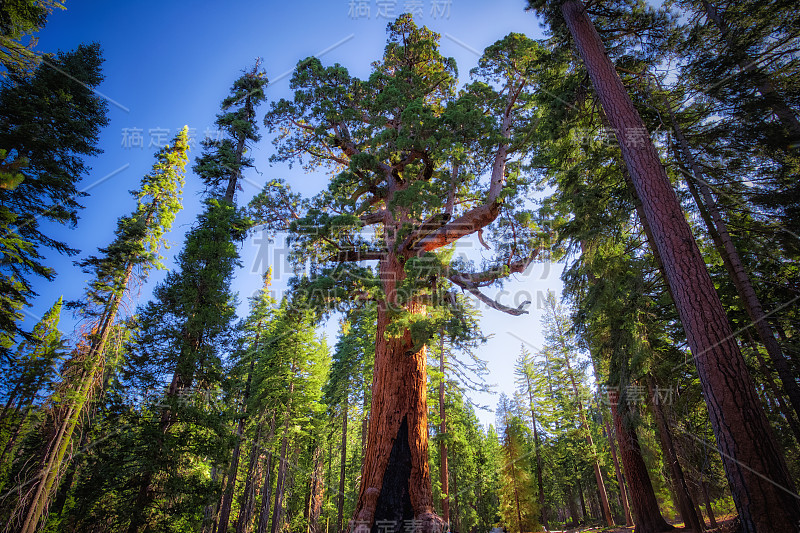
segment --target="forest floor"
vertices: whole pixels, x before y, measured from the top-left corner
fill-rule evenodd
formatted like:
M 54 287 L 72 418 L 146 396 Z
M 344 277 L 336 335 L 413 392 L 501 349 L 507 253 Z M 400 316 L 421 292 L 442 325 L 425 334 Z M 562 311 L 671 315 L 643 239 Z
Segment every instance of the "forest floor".
M 635 530 L 633 526 L 629 527 L 610 528 L 592 527 L 589 526 L 561 531 L 551 531 L 548 533 L 631 533 Z M 721 518 L 717 520 L 717 527 L 712 529 L 710 528 L 705 530 L 704 533 L 733 533 L 737 531 L 738 524 L 736 519 L 736 515 L 729 515 Z M 671 524 L 675 526 L 674 533 L 683 532 L 690 532 L 690 529 L 685 528 L 683 522 L 672 522 Z

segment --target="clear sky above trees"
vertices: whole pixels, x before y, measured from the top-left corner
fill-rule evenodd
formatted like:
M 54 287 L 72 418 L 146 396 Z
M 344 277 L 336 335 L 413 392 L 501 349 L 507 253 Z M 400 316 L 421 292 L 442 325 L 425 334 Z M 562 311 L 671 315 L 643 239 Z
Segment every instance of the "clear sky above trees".
M 140 3 L 70 2 L 67 10 L 53 12 L 39 35 L 39 51 L 67 50 L 82 42 L 99 41 L 103 50 L 105 80 L 98 89 L 108 99 L 110 124 L 101 132 L 102 155 L 90 161 L 92 173 L 80 186 L 89 193 L 77 230 L 53 229 L 85 256 L 112 239 L 115 218 L 133 207 L 126 191 L 134 187 L 152 163 L 152 154 L 186 124 L 194 136 L 190 159 L 199 156 L 202 137 L 216 135 L 214 123 L 217 102 L 224 96 L 231 82 L 259 56 L 271 82 L 266 95 L 271 101 L 290 96 L 288 80 L 296 62 L 310 55 L 319 55 L 324 66 L 339 62 L 355 76 L 367 76 L 371 62 L 380 58 L 385 43 L 387 23 L 404 11 L 416 12 L 415 21 L 441 34 L 442 54 L 456 58 L 460 82 L 465 82 L 483 49 L 513 30 L 537 39 L 543 35 L 538 18 L 524 11 L 524 1 L 510 0 L 488 3 L 473 0 L 367 1 L 337 0 L 333 2 L 237 3 L 224 6 L 211 2 L 192 4 L 148 2 Z M 512 317 L 487 309 L 481 322 L 487 334 L 495 335 L 477 354 L 488 361 L 491 374 L 487 379 L 505 389 L 513 388 L 512 366 L 521 341 L 533 350 L 542 344 L 538 326 L 545 290 L 560 290 L 560 266 L 537 263 L 524 275 L 516 275 L 517 282 L 507 283 L 500 301 L 515 308 L 525 300 L 533 300 L 529 315 Z M 274 290 L 282 290 L 291 274 L 285 261 L 286 249 L 280 238 L 270 245 L 258 232 L 244 243 L 242 254 L 244 267 L 237 275 L 233 288 L 239 292 L 240 315 L 246 314 L 246 299 L 260 288 L 261 273 L 271 264 L 274 270 Z M 267 134 L 253 152 L 257 172 L 249 172 L 243 190 L 238 192 L 240 204 L 246 202 L 270 178 L 285 178 L 293 188 L 309 196 L 324 186 L 328 177 L 281 165 L 269 166 L 267 159 L 274 149 Z M 57 283 L 36 286 L 40 294 L 29 313 L 40 316 L 62 292 L 67 299 L 78 297 L 86 277 L 67 258 L 48 253 L 47 260 L 58 271 Z M 173 247 L 164 253 L 168 268 L 200 206 L 201 181 L 189 172 L 185 192 L 185 210 L 179 214 L 169 239 Z M 479 261 L 481 246 L 476 242 L 465 243 L 463 251 Z M 156 271 L 142 291 L 142 300 L 148 298 L 152 287 L 164 274 Z M 478 403 L 494 406 L 495 398 L 484 396 L 474 398 Z M 326 330 L 331 339 L 337 332 L 333 321 Z M 494 421 L 492 413 L 480 413 L 483 422 Z M 32 325 L 37 319 L 26 315 L 25 325 Z M 71 318 L 64 316 L 65 328 Z

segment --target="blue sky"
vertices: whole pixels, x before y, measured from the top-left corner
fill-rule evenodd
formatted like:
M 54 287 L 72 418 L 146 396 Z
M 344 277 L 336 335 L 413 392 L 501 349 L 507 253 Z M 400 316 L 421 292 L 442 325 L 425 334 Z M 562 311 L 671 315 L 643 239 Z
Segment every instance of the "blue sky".
M 215 115 L 232 82 L 260 56 L 271 82 L 266 94 L 270 100 L 290 96 L 288 80 L 295 63 L 308 56 L 321 54 L 323 64 L 340 63 L 356 76 L 368 76 L 371 62 L 381 58 L 388 22 L 403 11 L 418 11 L 415 20 L 441 34 L 441 52 L 456 59 L 462 82 L 476 64 L 479 51 L 510 32 L 520 32 L 537 39 L 543 36 L 538 18 L 524 10 L 524 0 L 477 1 L 473 0 L 388 0 L 309 2 L 178 2 L 149 0 L 136 2 L 66 1 L 67 10 L 52 13 L 45 29 L 38 34 L 40 51 L 70 50 L 82 42 L 98 41 L 103 48 L 105 80 L 97 90 L 108 99 L 110 124 L 102 131 L 100 145 L 104 153 L 90 161 L 92 172 L 80 185 L 88 193 L 77 229 L 54 228 L 52 232 L 87 256 L 111 241 L 117 218 L 130 212 L 134 204 L 127 191 L 137 188 L 141 177 L 150 170 L 159 144 L 171 138 L 186 123 L 199 141 L 207 131 L 213 134 Z M 560 265 L 537 264 L 504 288 L 503 302 L 515 305 L 527 299 L 534 301 L 530 314 L 516 317 L 485 309 L 482 326 L 493 337 L 478 354 L 488 360 L 492 374 L 488 380 L 509 394 L 513 387 L 513 363 L 523 341 L 532 351 L 541 344 L 538 301 L 547 289 L 560 293 Z M 295 189 L 309 196 L 324 187 L 327 176 L 267 163 L 273 147 L 268 134 L 252 152 L 257 167 L 250 171 L 237 201 L 244 204 L 268 178 L 286 178 Z M 48 261 L 59 273 L 54 283 L 37 283 L 38 297 L 25 320 L 27 328 L 61 295 L 70 300 L 81 296 L 87 277 L 71 264 L 74 259 L 47 253 Z M 285 252 L 279 242 L 268 246 L 258 233 L 243 243 L 242 267 L 233 286 L 241 298 L 240 314 L 246 313 L 246 300 L 259 286 L 262 269 Z M 169 266 L 181 246 L 183 235 L 198 213 L 201 186 L 196 176 L 188 171 L 184 199 L 185 209 L 179 215 L 169 237 L 172 248 L 164 252 Z M 156 271 L 136 296 L 141 303 L 148 299 L 153 285 L 165 275 Z M 278 289 L 289 279 L 284 265 L 276 264 Z M 61 328 L 69 334 L 74 322 L 64 315 Z M 494 407 L 498 398 L 482 396 L 475 400 Z M 475 243 L 464 243 L 465 253 L 477 253 Z M 483 422 L 494 422 L 494 414 L 480 413 Z M 336 331 L 334 322 L 325 328 L 330 337 Z M 200 155 L 197 143 L 189 157 Z M 267 106 L 259 110 L 259 125 Z

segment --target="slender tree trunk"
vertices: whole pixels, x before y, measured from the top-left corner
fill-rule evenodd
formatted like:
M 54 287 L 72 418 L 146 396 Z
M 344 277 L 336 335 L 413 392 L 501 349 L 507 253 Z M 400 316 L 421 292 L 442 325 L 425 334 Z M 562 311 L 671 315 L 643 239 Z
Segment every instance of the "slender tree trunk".
M 49 512 L 54 514 L 60 516 L 66 503 L 68 496 L 73 484 L 75 477 L 79 470 L 78 462 L 71 461 L 66 474 L 61 482 L 54 501 L 52 508 Z M 88 441 L 89 435 L 88 426 L 82 432 L 80 441 L 78 446 L 80 450 L 85 447 Z
M 603 517 L 608 527 L 613 527 L 614 523 L 601 470 L 597 453 L 582 403 L 576 379 L 571 367 L 568 347 L 562 341 L 562 347 L 569 377 L 572 387 L 575 399 L 577 403 L 582 427 L 586 441 L 592 454 L 593 466 L 597 487 L 602 501 Z M 555 322 L 558 328 L 559 337 L 562 338 L 567 333 L 562 330 L 557 318 Z M 583 492 L 581 489 L 581 500 L 585 517 L 585 505 L 583 502 Z M 552 311 L 554 319 L 556 318 L 556 310 L 555 311 L 554 301 Z
M 709 495 L 707 482 L 702 481 L 701 485 L 703 491 L 704 501 L 706 509 L 706 513 L 709 519 L 709 525 L 712 529 L 717 527 L 717 524 Z
M 278 472 L 276 482 L 276 488 L 271 529 L 271 533 L 277 533 L 282 524 L 283 518 L 283 502 L 286 488 L 287 458 L 289 439 L 289 426 L 292 412 L 291 407 L 291 396 L 294 390 L 294 381 L 292 380 L 289 387 L 289 400 L 286 408 L 279 463 Z M 292 373 L 295 373 L 295 366 L 292 362 Z
M 148 469 L 141 474 L 138 483 L 140 487 L 131 513 L 131 519 L 126 533 L 137 533 L 145 523 L 146 519 L 144 515 L 153 498 L 153 469 Z M 157 463 L 161 458 L 165 437 L 175 422 L 174 414 L 169 407 L 164 407 L 159 424 L 159 435 L 156 443 L 154 443 L 153 450 L 154 455 L 151 459 L 153 463 Z M 179 362 L 175 370 L 166 397 L 171 398 L 176 398 L 185 390 L 191 389 L 195 374 L 191 370 L 187 376 L 183 374 L 183 365 Z M 188 341 L 190 348 L 186 348 L 185 351 L 196 352 L 199 348 L 201 335 L 197 335 L 197 337 Z M 181 361 L 185 359 L 185 352 L 179 356 Z M 225 480 L 228 476 L 223 476 L 223 487 L 225 487 Z M 216 531 L 217 523 L 215 518 L 214 530 Z
M 236 438 L 230 464 L 229 477 L 229 482 L 224 493 L 221 507 L 218 533 L 227 533 L 228 525 L 235 489 L 239 464 L 242 440 L 245 424 L 247 419 L 246 414 L 246 407 L 249 396 L 251 382 L 254 365 L 254 359 L 250 364 L 250 368 L 246 380 L 244 395 L 242 401 L 242 407 L 243 411 L 237 423 Z M 255 342 L 257 347 L 258 340 Z
M 333 430 L 332 428 L 327 438 L 328 444 L 327 460 L 328 459 L 327 473 L 328 486 L 333 487 L 335 486 L 334 479 L 333 462 L 332 464 L 333 452 Z M 336 491 L 332 490 L 327 492 L 326 498 L 331 504 L 336 495 Z M 326 533 L 329 533 L 328 529 L 330 520 L 330 515 L 328 515 L 326 519 Z
M 448 456 L 447 444 L 445 438 L 447 431 L 445 401 L 445 363 L 444 340 L 444 331 L 440 330 L 440 363 L 439 368 L 441 375 L 441 380 L 439 384 L 440 429 L 440 469 L 442 517 L 445 523 L 449 524 L 450 520 L 449 497 L 450 494 L 448 485 L 449 481 Z
M 679 512 L 686 527 L 698 533 L 704 529 L 703 525 L 695 510 L 695 505 L 692 499 L 680 464 L 674 446 L 671 432 L 658 395 L 655 381 L 652 376 L 648 376 L 648 386 L 650 394 L 651 406 L 656 422 L 664 456 L 669 466 L 673 482 L 674 493 L 678 501 Z
M 580 505 L 581 505 L 582 518 L 581 522 L 585 524 L 588 522 L 588 517 L 584 495 L 584 493 L 580 477 L 580 473 L 577 467 L 577 464 L 573 463 L 574 468 L 575 472 L 575 477 L 578 489 Z
M 209 533 L 214 531 L 216 526 L 215 519 L 217 504 L 208 504 L 204 506 L 204 516 L 203 520 L 202 533 Z M 218 468 L 214 465 L 212 465 L 210 475 L 212 483 L 216 483 L 218 472 Z
M 603 44 L 580 0 L 565 0 L 561 6 L 562 14 L 586 67 L 606 115 L 617 132 L 620 148 L 654 235 L 655 245 L 664 263 L 666 276 L 694 358 L 732 493 L 745 532 L 799 531 L 800 509 L 793 495 L 794 488 L 781 451 L 776 444 L 713 284 L 676 196 L 642 121 L 607 55 Z
M 453 504 L 452 519 L 455 526 L 454 531 L 461 531 L 460 512 L 460 506 L 458 486 L 458 478 L 455 474 L 455 472 L 452 473 L 453 481 L 453 488 L 452 492 L 454 496 L 453 500 Z
M 629 427 L 622 418 L 618 408 L 619 395 L 617 391 L 609 390 L 608 395 L 613 419 L 619 444 L 620 452 L 627 480 L 632 492 L 631 504 L 633 512 L 636 533 L 655 533 L 675 529 L 665 521 L 661 514 L 648 472 L 642 456 L 637 434 L 634 429 Z
M 343 399 L 342 410 L 342 426 L 341 449 L 340 477 L 339 482 L 339 490 L 337 506 L 337 518 L 336 533 L 342 533 L 343 529 L 344 497 L 345 499 L 345 481 L 347 458 L 347 433 L 349 405 L 349 386 L 345 386 L 345 394 Z
M 745 332 L 752 352 L 753 352 L 765 377 L 765 381 L 771 390 L 778 403 L 781 412 L 786 420 L 792 431 L 796 442 L 800 445 L 800 426 L 795 418 L 794 413 L 790 410 L 785 401 L 781 392 L 778 388 L 773 379 L 771 371 L 767 365 L 756 344 L 748 332 Z
M 115 294 L 106 306 L 93 332 L 94 336 L 89 341 L 89 345 L 83 348 L 85 355 L 75 361 L 77 367 L 85 365 L 72 380 L 68 375 L 63 385 L 67 388 L 61 391 L 62 395 L 69 396 L 74 382 L 76 395 L 66 410 L 62 407 L 54 410 L 56 425 L 35 478 L 33 495 L 30 499 L 24 498 L 18 502 L 15 514 L 25 517 L 19 526 L 20 533 L 34 533 L 41 518 L 45 514 L 62 473 L 67 453 L 72 446 L 72 435 L 79 424 L 85 408 L 91 397 L 102 371 L 104 360 L 104 349 L 122 299 L 122 294 Z M 125 292 L 133 270 L 133 265 L 130 261 L 126 267 L 121 286 Z
M 756 88 L 764 99 L 768 102 L 774 114 L 794 139 L 800 138 L 800 122 L 794 112 L 789 106 L 785 100 L 776 90 L 769 76 L 758 68 L 757 62 L 743 55 L 742 51 L 738 49 L 734 50 L 735 44 L 731 37 L 729 29 L 721 13 L 706 0 L 702 0 L 702 4 L 705 14 L 717 27 L 726 43 L 733 52 L 740 56 L 739 65 L 743 72 L 753 72 L 757 75 Z
M 578 517 L 578 512 L 575 503 L 572 484 L 567 487 L 567 495 L 568 509 L 572 520 L 572 524 L 575 528 L 579 525 L 580 521 Z
M 267 457 L 263 483 L 261 493 L 261 498 L 259 518 L 257 533 L 266 533 L 268 528 L 269 520 L 269 508 L 271 497 L 271 491 L 272 483 L 271 478 L 274 467 L 273 462 L 273 454 L 266 448 Z M 271 418 L 269 434 L 264 443 L 269 446 L 274 436 L 275 428 L 275 415 L 274 412 Z
M 322 444 L 318 443 L 314 449 L 313 461 L 314 469 L 312 473 L 311 486 L 309 501 L 309 511 L 308 515 L 309 533 L 321 533 L 322 530 L 319 521 L 321 514 L 324 495 L 324 457 Z
M 605 426 L 608 437 L 611 454 L 619 487 L 620 497 L 621 503 L 624 511 L 626 527 L 633 526 L 633 520 L 632 518 L 624 479 L 621 472 L 615 444 L 615 435 L 612 433 L 607 420 Z
M 263 419 L 258 425 L 249 456 L 248 463 L 248 470 L 243 493 L 243 499 L 236 522 L 236 533 L 245 533 L 249 532 L 254 510 L 256 483 L 256 472 L 259 461 L 259 455 L 261 447 L 261 436 L 263 423 Z
M 535 452 L 536 458 L 537 481 L 538 487 L 540 512 L 542 524 L 547 531 L 549 527 L 546 515 L 542 470 L 542 460 L 540 450 L 540 443 L 535 410 L 535 405 L 530 377 L 526 372 L 525 376 L 528 390 L 532 424 L 534 435 Z
M 426 346 L 415 347 L 409 330 L 399 337 L 387 338 L 385 334 L 397 299 L 397 283 L 405 278 L 403 266 L 394 254 L 388 252 L 380 264 L 380 273 L 386 299 L 378 303 L 375 360 L 367 451 L 356 508 L 354 525 L 371 527 L 377 520 L 394 522 L 400 531 L 405 520 L 417 519 L 422 532 L 441 529 L 442 520 L 434 514 L 428 458 L 428 441 L 426 363 L 427 355 Z M 414 315 L 424 313 L 424 306 L 413 301 L 406 310 Z
M 517 529 L 518 533 L 522 533 L 521 506 L 520 504 L 519 493 L 517 485 L 517 477 L 515 464 L 516 460 L 513 458 L 509 458 L 509 462 L 511 467 L 512 480 L 514 492 L 515 508 L 518 520 L 517 525 Z
M 235 164 L 231 175 L 228 181 L 224 198 L 228 203 L 233 203 L 235 193 L 242 175 L 241 167 L 246 146 L 246 135 L 240 132 L 240 136 L 237 142 L 235 150 Z M 242 109 L 246 112 L 243 120 L 248 121 L 254 116 L 255 110 L 252 100 L 252 96 L 249 92 L 245 97 L 245 104 Z M 253 73 L 256 73 L 254 69 Z
M 30 412 L 32 408 L 29 402 L 32 402 L 32 398 L 24 403 L 26 407 L 23 413 L 21 409 L 19 414 L 20 418 L 13 431 L 5 443 L 2 453 L 0 456 L 0 464 L 4 464 L 6 460 L 6 456 L 10 454 L 13 449 Z
M 679 126 L 670 103 L 665 101 L 678 145 L 684 161 L 691 171 L 684 173 L 686 183 L 700 209 L 709 231 L 742 303 L 758 335 L 777 371 L 784 389 L 796 413 L 800 418 L 800 388 L 780 345 L 769 323 L 739 254 L 702 170 L 696 162 L 681 128 Z

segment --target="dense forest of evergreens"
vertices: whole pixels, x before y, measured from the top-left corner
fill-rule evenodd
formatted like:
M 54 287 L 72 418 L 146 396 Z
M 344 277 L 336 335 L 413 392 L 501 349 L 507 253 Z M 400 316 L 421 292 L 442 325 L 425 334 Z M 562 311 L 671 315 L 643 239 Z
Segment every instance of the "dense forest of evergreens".
M 131 193 L 136 208 L 119 216 L 113 239 L 78 261 L 88 280 L 78 300 L 59 298 L 34 326 L 21 320 L 43 284 L 59 282 L 48 256 L 80 253 L 52 228 L 80 224 L 79 184 L 100 152 L 99 134 L 108 121 L 108 103 L 96 89 L 103 79 L 101 47 L 95 43 L 47 55 L 33 39 L 60 1 L 16 0 L 0 4 L 0 453 L 0 526 L 3 532 L 455 532 L 597 530 L 787 532 L 800 531 L 800 272 L 800 11 L 787 0 L 680 0 L 654 5 L 632 0 L 530 0 L 519 12 L 549 29 L 546 40 L 512 32 L 486 49 L 467 79 L 439 49 L 439 36 L 404 13 L 388 24 L 386 47 L 363 79 L 313 56 L 300 60 L 291 76 L 292 98 L 270 98 L 267 63 L 245 65 L 215 115 L 220 138 L 208 138 L 190 159 L 188 127 L 155 153 L 152 169 Z M 488 391 L 480 313 L 527 314 L 526 304 L 510 308 L 487 293 L 541 260 L 563 263 L 564 294 L 547 293 L 541 323 L 542 347 L 521 343 L 513 372 L 517 389 L 498 391 L 494 425 L 481 424 L 474 393 Z M 296 275 L 277 299 L 270 270 L 242 317 L 232 285 L 241 261 L 241 242 L 255 230 L 287 234 Z M 252 149 L 263 137 L 273 142 L 268 162 L 296 164 L 327 177 L 327 188 L 308 198 L 268 172 L 264 189 L 245 203 L 240 185 L 257 163 Z M 145 299 L 139 289 L 162 263 L 174 219 L 189 200 L 201 204 L 166 276 Z M 475 237 L 484 259 L 455 253 L 456 243 Z M 185 183 L 199 178 L 205 188 L 202 198 L 182 198 Z M 339 334 L 330 342 L 318 327 L 323 320 L 338 320 Z M 76 316 L 74 331 L 58 329 L 66 312 Z

